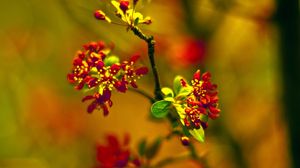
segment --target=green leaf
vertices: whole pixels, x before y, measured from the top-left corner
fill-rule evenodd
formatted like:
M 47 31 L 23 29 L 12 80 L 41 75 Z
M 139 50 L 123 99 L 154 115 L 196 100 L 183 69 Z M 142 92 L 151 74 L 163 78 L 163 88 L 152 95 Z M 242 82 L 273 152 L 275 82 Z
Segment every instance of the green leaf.
M 182 87 L 176 97 L 178 99 L 185 99 L 190 93 L 191 95 L 192 90 L 193 92 L 193 87 L 192 87 L 188 85 L 189 86 L 183 87 Z
M 174 104 L 175 101 L 173 97 L 167 97 L 163 99 L 170 102 L 173 102 Z
M 185 110 L 183 105 L 179 104 L 173 104 L 176 110 L 176 111 L 178 114 L 180 118 L 180 119 L 184 119 L 186 115 Z
M 174 94 L 172 89 L 167 87 L 162 88 L 161 90 L 164 95 L 164 97 L 174 97 Z
M 139 143 L 138 147 L 138 151 L 140 156 L 144 156 L 146 149 L 146 139 L 142 139 Z
M 154 142 L 149 145 L 146 150 L 145 153 L 146 158 L 150 160 L 151 159 L 157 154 L 161 146 L 162 141 L 161 138 L 157 138 Z
M 120 61 L 120 59 L 116 56 L 112 55 L 108 57 L 107 56 L 104 60 L 104 64 L 107 66 L 110 66 L 116 63 L 119 63 Z
M 183 77 L 178 75 L 178 76 L 175 77 L 173 83 L 173 88 L 176 95 L 177 95 L 182 87 L 180 80 L 184 78 Z
M 172 102 L 164 100 L 160 100 L 162 101 L 158 101 L 153 104 L 152 103 L 151 111 L 152 115 L 157 118 L 162 118 L 166 116 L 168 114 L 170 106 L 172 103 Z
M 195 129 L 189 130 L 189 132 L 194 138 L 200 142 L 204 142 L 205 139 L 205 135 L 204 131 L 202 127 L 198 128 L 200 129 Z

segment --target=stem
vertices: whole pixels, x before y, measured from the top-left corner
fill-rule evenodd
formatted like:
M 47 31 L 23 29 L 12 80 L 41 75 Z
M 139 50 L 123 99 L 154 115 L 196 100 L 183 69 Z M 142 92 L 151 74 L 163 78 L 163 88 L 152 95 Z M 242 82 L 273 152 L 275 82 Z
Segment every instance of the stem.
M 155 102 L 155 99 L 149 94 L 142 90 L 133 88 L 128 88 L 128 90 L 135 92 L 143 96 L 148 99 L 153 103 Z
M 152 167 L 154 168 L 163 167 L 169 164 L 170 164 L 181 161 L 185 160 L 190 159 L 190 155 L 185 153 L 186 154 L 177 155 L 179 156 L 169 157 L 164 159 L 160 161 L 153 166 Z
M 189 151 L 190 151 L 190 155 L 194 161 L 198 163 L 204 167 L 207 168 L 209 167 L 205 159 L 201 157 L 198 155 L 196 150 L 193 144 L 191 142 L 188 147 Z
M 162 100 L 163 98 L 162 94 L 161 89 L 159 78 L 159 77 L 156 66 L 154 57 L 155 47 L 155 41 L 153 37 L 154 36 L 148 36 L 146 35 L 137 27 L 132 26 L 131 29 L 135 35 L 146 42 L 147 42 L 148 48 L 148 54 L 151 66 L 152 72 L 154 77 L 155 87 L 154 92 L 155 96 L 155 100 Z

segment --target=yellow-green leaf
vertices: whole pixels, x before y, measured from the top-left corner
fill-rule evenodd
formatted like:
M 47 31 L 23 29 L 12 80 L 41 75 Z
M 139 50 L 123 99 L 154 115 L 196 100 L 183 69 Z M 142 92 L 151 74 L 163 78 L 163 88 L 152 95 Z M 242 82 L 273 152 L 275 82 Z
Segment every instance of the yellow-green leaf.
M 189 132 L 194 138 L 200 142 L 204 142 L 205 139 L 205 135 L 204 131 L 202 127 L 198 128 L 200 129 L 195 129 L 189 130 Z
M 161 90 L 164 95 L 164 97 L 174 97 L 174 94 L 172 89 L 167 87 L 162 88 Z

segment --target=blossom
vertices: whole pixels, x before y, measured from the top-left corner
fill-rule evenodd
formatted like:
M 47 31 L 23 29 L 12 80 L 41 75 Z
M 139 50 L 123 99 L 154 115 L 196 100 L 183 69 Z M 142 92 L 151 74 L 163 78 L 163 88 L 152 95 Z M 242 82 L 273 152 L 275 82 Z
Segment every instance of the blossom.
M 136 26 L 139 24 L 144 24 L 148 25 L 152 23 L 152 21 L 150 17 L 149 16 L 145 17 L 140 13 L 135 11 L 136 3 L 137 5 L 138 0 L 134 0 L 132 6 L 130 5 L 130 1 L 128 0 L 121 0 L 115 1 L 117 0 L 112 0 L 111 3 L 115 8 L 116 9 L 115 14 L 118 18 L 120 18 L 123 23 L 125 23 L 125 25 L 124 24 L 112 22 L 110 18 L 108 18 L 102 10 L 96 10 L 94 13 L 95 18 L 99 20 L 104 20 L 110 23 L 114 23 L 115 24 L 127 26 L 129 28 L 131 28 Z
M 220 110 L 218 107 L 217 85 L 211 83 L 211 74 L 208 72 L 203 73 L 201 77 L 200 70 L 199 70 L 194 73 L 194 75 L 192 81 L 192 89 L 191 93 L 187 96 L 187 98 L 185 102 L 186 103 L 184 111 L 185 113 L 183 119 L 184 125 L 189 128 L 194 129 L 192 128 L 198 129 L 201 127 L 204 129 L 206 129 L 208 125 L 207 122 L 208 117 L 211 119 L 215 119 L 219 117 Z M 182 81 L 182 87 L 188 87 L 186 83 L 183 78 Z
M 108 115 L 109 111 L 108 108 L 112 106 L 111 95 L 112 90 L 115 89 L 120 92 L 126 92 L 129 84 L 136 89 L 138 87 L 136 83 L 137 79 L 144 75 L 148 73 L 148 67 L 138 67 L 135 65 L 138 59 L 139 59 L 139 55 L 135 55 L 131 57 L 128 61 L 126 60 L 120 63 L 118 57 L 110 55 L 110 48 L 106 47 L 105 43 L 101 42 L 91 42 L 87 44 L 83 45 L 84 51 L 78 51 L 73 61 L 73 65 L 72 72 L 67 75 L 67 78 L 70 83 L 75 85 L 75 89 L 80 90 L 85 89 L 94 91 L 94 94 L 86 96 L 81 100 L 84 102 L 88 100 L 93 100 L 91 104 L 88 106 L 87 110 L 90 114 L 96 109 L 102 109 L 105 116 Z
M 107 135 L 106 139 L 108 143 L 106 145 L 98 144 L 96 148 L 97 151 L 96 156 L 97 160 L 97 164 L 96 168 L 116 168 L 116 167 L 120 168 L 129 167 L 129 165 L 133 167 L 138 167 L 140 166 L 140 162 L 138 158 L 132 155 L 129 149 L 128 150 L 129 139 L 128 135 L 125 135 L 123 142 L 123 143 L 118 140 L 116 136 L 112 135 Z
M 174 68 L 183 67 L 187 67 L 199 64 L 203 64 L 205 60 L 206 56 L 206 42 L 201 39 L 197 39 L 190 37 L 178 37 L 180 38 L 171 40 L 169 43 L 168 53 L 170 62 L 174 64 Z
M 155 117 L 160 118 L 167 116 L 168 113 L 173 111 L 177 112 L 183 130 L 182 134 L 184 135 L 181 139 L 183 145 L 188 145 L 189 141 L 188 137 L 191 135 L 197 140 L 204 143 L 204 131 L 208 126 L 208 119 L 215 119 L 219 117 L 220 110 L 218 107 L 218 96 L 217 85 L 211 82 L 211 74 L 208 72 L 206 72 L 201 75 L 200 70 L 197 70 L 194 74 L 190 85 L 182 76 L 176 76 L 173 83 L 173 91 L 171 88 L 165 87 L 161 90 L 164 96 L 164 99 L 160 101 L 154 103 L 151 108 L 151 112 Z

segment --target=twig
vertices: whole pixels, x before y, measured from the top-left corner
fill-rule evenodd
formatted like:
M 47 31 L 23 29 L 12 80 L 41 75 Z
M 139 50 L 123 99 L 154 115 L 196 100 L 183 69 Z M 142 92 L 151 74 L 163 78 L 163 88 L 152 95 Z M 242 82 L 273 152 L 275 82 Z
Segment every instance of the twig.
M 155 99 L 149 94 L 142 90 L 133 88 L 128 88 L 128 90 L 135 92 L 145 97 L 151 101 L 152 103 L 155 102 Z
M 161 90 L 160 81 L 159 82 L 159 77 L 156 66 L 155 61 L 154 55 L 155 45 L 155 41 L 153 37 L 154 36 L 148 36 L 143 33 L 140 29 L 134 26 L 132 26 L 131 29 L 136 36 L 137 36 L 146 42 L 147 42 L 148 48 L 148 54 L 150 61 L 152 72 L 154 77 L 155 87 L 154 92 L 155 96 L 155 100 L 162 100 L 163 98 Z

